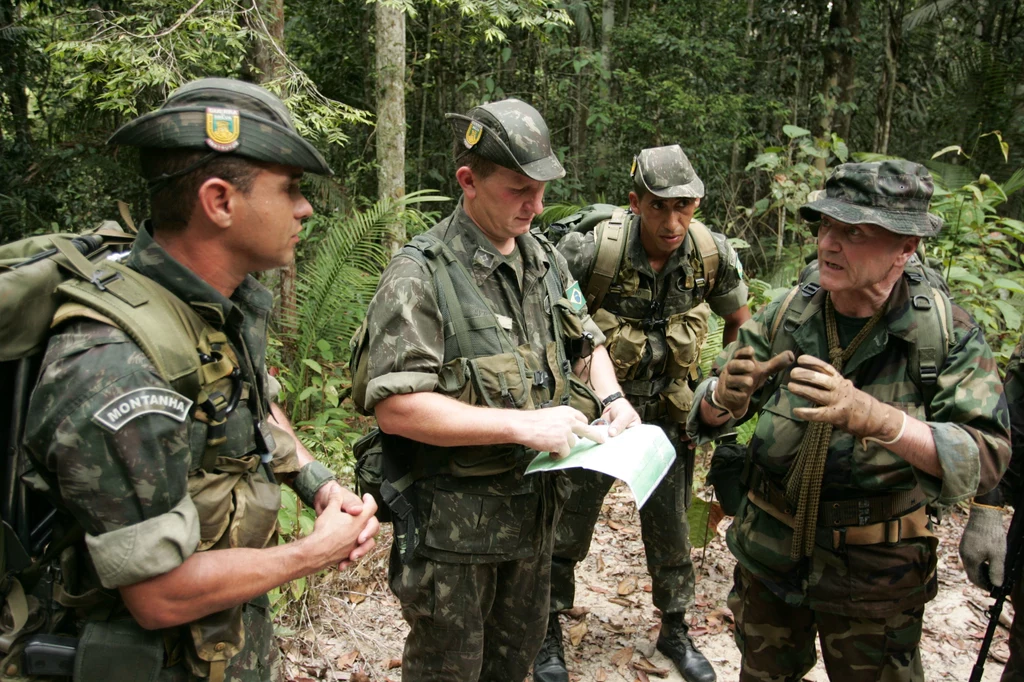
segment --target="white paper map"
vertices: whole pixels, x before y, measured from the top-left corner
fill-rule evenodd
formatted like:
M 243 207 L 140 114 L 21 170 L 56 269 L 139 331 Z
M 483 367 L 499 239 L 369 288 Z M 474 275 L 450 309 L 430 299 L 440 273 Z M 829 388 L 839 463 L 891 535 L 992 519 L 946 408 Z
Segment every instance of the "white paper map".
M 666 474 L 675 459 L 675 449 L 661 428 L 653 425 L 640 425 L 629 429 L 601 445 L 583 437 L 564 459 L 553 460 L 549 453 L 541 452 L 528 466 L 526 473 L 574 468 L 584 468 L 601 472 L 622 480 L 630 487 L 640 509 Z

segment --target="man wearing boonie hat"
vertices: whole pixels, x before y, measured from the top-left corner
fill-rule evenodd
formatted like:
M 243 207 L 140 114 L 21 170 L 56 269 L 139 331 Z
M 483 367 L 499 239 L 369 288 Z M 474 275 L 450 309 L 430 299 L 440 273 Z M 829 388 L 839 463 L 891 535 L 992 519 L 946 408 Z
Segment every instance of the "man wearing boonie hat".
M 686 611 L 694 602 L 695 581 L 686 512 L 691 496 L 694 456 L 685 433 L 685 421 L 699 377 L 699 353 L 708 332 L 708 318 L 711 310 L 725 319 L 725 342 L 734 340 L 740 326 L 750 317 L 740 261 L 724 235 L 712 232 L 693 217 L 705 189 L 679 144 L 645 149 L 633 158 L 629 213 L 616 213 L 589 232 L 570 231 L 557 245 L 593 307 L 592 316 L 603 332 L 625 396 L 645 421 L 662 427 L 676 447 L 676 461 L 639 513 L 655 605 L 663 614 L 657 649 L 670 658 L 688 682 L 713 682 L 716 672 L 688 635 Z M 575 565 L 586 556 L 604 498 L 614 479 L 582 469 L 569 470 L 574 490 L 557 528 L 552 564 L 552 609 L 546 641 L 533 667 L 537 682 L 567 682 L 568 678 L 557 611 L 573 607 Z
M 266 371 L 266 343 L 273 296 L 248 273 L 286 265 L 292 261 L 302 221 L 313 211 L 298 187 L 303 172 L 330 173 L 324 158 L 296 132 L 284 103 L 262 87 L 230 79 L 207 77 L 176 89 L 159 109 L 125 124 L 109 142 L 141 148 L 142 170 L 151 187 L 151 219 L 144 222 L 124 263 L 100 261 L 92 278 L 72 289 L 100 307 L 69 303 L 59 309 L 28 412 L 24 445 L 36 470 L 31 483 L 57 503 L 53 544 L 68 546 L 40 585 L 51 587 L 24 626 L 22 637 L 57 636 L 23 658 L 20 642 L 10 649 L 0 668 L 3 679 L 47 679 L 73 656 L 75 680 L 195 680 L 259 682 L 282 679 L 267 591 L 296 578 L 359 559 L 373 547 L 378 524 L 372 496 L 360 501 L 299 444 L 275 399 L 280 386 Z M 281 482 L 287 482 L 318 515 L 312 534 L 282 546 L 276 534 Z
M 815 665 L 815 636 L 819 637 L 827 672 L 834 681 L 924 680 L 919 649 L 924 605 L 936 595 L 936 544 L 925 505 L 948 506 L 995 485 L 1009 458 L 1008 416 L 996 364 L 978 325 L 940 291 L 903 270 L 922 238 L 937 235 L 943 222 L 927 212 L 933 184 L 926 168 L 904 160 L 840 165 L 826 181 L 825 195 L 801 207 L 802 216 L 816 226 L 820 282 L 808 281 L 760 310 L 716 361 L 715 375 L 700 386 L 690 416 L 689 433 L 703 441 L 754 415 L 759 417 L 747 452 L 746 491 L 726 539 L 738 562 L 729 601 L 736 623 L 735 637 L 742 655 L 740 680 L 799 679 Z
M 353 394 L 360 409 L 375 412 L 382 434 L 385 465 L 406 472 L 393 484 L 402 505 L 389 503 L 395 522 L 389 581 L 410 627 L 402 662 L 402 680 L 523 681 L 543 638 L 548 610 L 552 527 L 560 511 L 568 483 L 563 474 L 523 475 L 538 450 L 565 456 L 581 435 L 604 441 L 604 435 L 588 424 L 601 414 L 601 399 L 620 391 L 598 327 L 591 320 L 580 292 L 563 259 L 548 241 L 530 232 L 532 220 L 541 212 L 545 183 L 564 176 L 540 113 L 523 101 L 508 99 L 447 116 L 455 135 L 455 174 L 463 193 L 453 213 L 405 246 L 384 271 L 356 346 Z M 618 400 L 608 413 L 608 437 L 641 421 L 627 401 Z

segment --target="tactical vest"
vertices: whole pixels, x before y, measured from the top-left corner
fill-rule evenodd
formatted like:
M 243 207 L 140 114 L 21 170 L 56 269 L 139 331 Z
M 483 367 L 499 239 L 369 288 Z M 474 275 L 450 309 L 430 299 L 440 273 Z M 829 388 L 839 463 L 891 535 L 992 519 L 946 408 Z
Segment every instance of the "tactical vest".
M 610 219 L 597 225 L 595 233 L 596 250 L 585 293 L 595 322 L 606 336 L 606 345 L 621 386 L 645 422 L 665 416 L 684 424 L 693 400 L 692 387 L 699 378 L 700 350 L 707 336 L 710 308 L 704 301 L 714 287 L 719 263 L 718 248 L 706 226 L 694 219 L 687 232 L 693 246 L 689 263 L 693 271 L 692 280 L 675 274 L 665 281 L 680 277 L 665 294 L 640 288 L 640 275 L 625 256 L 633 229 L 638 228 L 639 218 L 618 208 Z M 656 376 L 638 376 L 642 363 L 652 343 L 662 344 L 666 359 L 664 368 L 656 371 Z
M 51 328 L 82 318 L 114 326 L 128 335 L 148 357 L 161 377 L 196 406 L 191 417 L 205 426 L 201 452 L 194 452 L 188 483 L 189 494 L 198 512 L 201 531 L 198 551 L 231 547 L 263 548 L 275 540 L 280 499 L 280 487 L 259 472 L 260 453 L 238 458 L 236 453 L 222 453 L 228 420 L 238 402 L 245 399 L 264 424 L 269 404 L 250 363 L 245 374 L 224 333 L 216 330 L 189 306 L 156 282 L 113 259 L 104 258 L 106 250 L 87 258 L 67 240 L 53 237 L 63 271 L 71 273 L 46 300 L 64 301 L 52 316 Z M 208 616 L 179 629 L 181 639 L 191 644 L 185 647 L 185 661 L 193 675 L 223 681 L 226 663 L 244 648 L 242 605 Z M 63 607 L 102 621 L 120 601 L 116 594 L 99 589 L 75 595 L 75 585 L 58 585 L 52 598 Z M 8 576 L 8 602 L 14 621 L 5 635 L 11 642 L 19 635 L 31 616 L 25 593 L 32 585 L 21 585 L 21 573 Z M 148 638 L 137 626 L 133 631 L 109 635 L 123 644 L 134 637 L 139 649 L 170 646 L 170 640 Z M 23 574 L 30 580 L 38 579 L 39 570 L 57 558 L 62 546 L 53 546 Z M 28 337 L 4 347 L 24 354 L 34 346 Z M 109 633 L 94 630 L 91 644 L 101 647 Z M 163 664 L 163 653 L 147 658 Z M 268 451 L 262 459 L 269 463 L 274 455 Z M 95 650 L 93 661 L 107 655 Z M 78 645 L 87 646 L 87 636 Z M 71 539 L 82 536 L 69 533 Z
M 921 419 L 929 419 L 930 402 L 936 391 L 938 376 L 945 361 L 954 335 L 951 303 L 947 296 L 929 283 L 919 265 L 912 265 L 903 272 L 909 287 L 910 304 L 917 330 L 916 341 L 908 343 L 907 374 L 921 398 L 922 406 L 917 414 L 908 404 L 911 415 Z M 919 486 L 908 483 L 907 488 L 887 493 L 885 485 L 877 495 L 860 499 L 844 500 L 822 500 L 817 522 L 822 526 L 866 526 L 890 521 L 919 508 L 926 500 Z M 813 301 L 820 306 L 822 297 L 817 268 L 805 270 L 803 280 L 787 294 L 776 313 L 769 335 L 770 345 L 769 358 L 787 350 L 800 352 L 792 333 L 809 317 L 808 309 Z M 742 478 L 754 494 L 784 514 L 796 513 L 788 505 L 781 484 L 785 473 L 770 474 L 753 456 L 753 451 L 748 449 L 746 471 Z M 902 460 L 875 443 L 867 445 L 854 438 L 854 448 L 871 447 L 877 454 L 872 456 L 873 465 L 881 472 L 900 465 Z M 774 418 L 772 414 L 791 415 L 791 397 L 781 395 L 763 408 L 769 413 L 761 418 Z M 795 436 L 788 431 L 775 434 L 777 440 L 765 447 L 794 456 L 800 445 L 800 437 L 787 446 L 779 440 Z M 780 373 L 763 390 L 763 395 L 772 396 L 778 392 L 785 373 Z
M 572 373 L 572 361 L 585 341 L 582 323 L 565 296 L 552 245 L 542 235 L 534 234 L 552 262 L 544 277 L 554 341 L 548 343 L 542 359 L 527 343 L 516 347 L 475 283 L 472 275 L 446 244 L 433 234 L 436 229 L 415 237 L 401 252 L 425 266 L 431 275 L 444 331 L 444 362 L 438 374 L 438 392 L 467 404 L 495 408 L 532 409 L 568 403 L 592 420 L 601 414 L 600 398 Z M 374 429 L 353 446 L 358 490 L 371 493 L 379 504 L 378 519 L 395 522 L 395 540 L 405 561 L 412 556 L 418 541 L 413 508 L 412 485 L 416 480 L 441 473 L 461 478 L 499 475 L 525 465 L 530 451 L 520 445 L 437 447 L 386 434 Z M 365 321 L 352 340 L 353 402 L 365 414 L 369 333 Z

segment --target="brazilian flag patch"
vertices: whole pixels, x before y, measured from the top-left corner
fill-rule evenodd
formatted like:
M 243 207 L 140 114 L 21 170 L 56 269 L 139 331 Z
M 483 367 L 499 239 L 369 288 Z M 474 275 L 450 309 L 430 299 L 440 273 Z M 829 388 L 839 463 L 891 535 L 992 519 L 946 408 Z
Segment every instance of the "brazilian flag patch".
M 574 311 L 578 312 L 582 311 L 585 305 L 585 299 L 579 286 L 578 282 L 573 282 L 571 286 L 566 289 L 565 296 L 570 303 Z

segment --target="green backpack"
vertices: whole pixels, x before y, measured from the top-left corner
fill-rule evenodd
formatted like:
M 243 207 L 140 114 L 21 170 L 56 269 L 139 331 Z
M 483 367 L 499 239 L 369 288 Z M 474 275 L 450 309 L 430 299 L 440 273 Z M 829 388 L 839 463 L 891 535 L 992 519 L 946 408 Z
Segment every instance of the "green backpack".
M 30 395 L 36 382 L 51 330 L 70 319 L 87 318 L 120 328 L 138 344 L 165 380 L 211 416 L 204 468 L 219 439 L 223 439 L 229 400 L 207 387 L 226 377 L 234 377 L 237 361 L 227 347 L 227 336 L 213 329 L 187 305 L 158 284 L 121 263 L 134 241 L 134 234 L 126 232 L 115 222 L 107 221 L 82 234 L 56 234 L 31 237 L 0 246 L 0 387 L 0 437 L 4 446 L 3 465 L 0 469 L 0 600 L 7 605 L 12 620 L 3 627 L 2 638 L 12 643 L 25 626 L 35 599 L 31 596 L 51 563 L 81 537 L 82 529 L 72 530 L 53 542 L 56 508 L 53 501 L 24 484 L 27 477 L 39 480 L 21 446 Z M 33 629 L 45 631 L 49 624 L 33 620 Z

